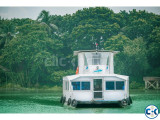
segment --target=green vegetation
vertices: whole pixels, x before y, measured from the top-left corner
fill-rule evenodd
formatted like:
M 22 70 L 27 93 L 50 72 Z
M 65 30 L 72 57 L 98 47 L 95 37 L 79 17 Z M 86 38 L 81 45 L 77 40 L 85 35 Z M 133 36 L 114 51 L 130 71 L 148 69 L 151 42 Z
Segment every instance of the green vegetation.
M 41 91 L 62 91 L 62 87 L 61 86 L 57 86 L 57 85 L 52 87 L 46 86 L 48 85 L 38 86 L 40 85 L 36 86 L 36 85 L 33 87 L 23 87 L 18 84 L 11 83 L 7 83 L 9 84 L 6 84 L 0 87 L 0 91 L 38 91 L 36 90 Z
M 119 74 L 130 75 L 131 88 L 143 88 L 143 76 L 160 76 L 160 16 L 153 13 L 149 13 L 146 11 L 139 11 L 133 10 L 129 12 L 123 11 L 116 13 L 109 9 L 104 7 L 96 7 L 94 8 L 84 8 L 83 10 L 79 10 L 75 13 L 71 15 L 67 14 L 63 16 L 57 15 L 50 15 L 48 11 L 43 10 L 39 15 L 36 20 L 27 19 L 11 19 L 11 20 L 0 18 L 0 88 L 13 88 L 22 89 L 20 88 L 32 89 L 36 88 L 43 89 L 52 89 L 56 90 L 61 89 L 62 83 L 62 77 L 66 75 L 75 74 L 76 66 L 70 61 L 75 60 L 75 64 L 77 60 L 73 56 L 73 51 L 78 50 L 82 50 L 95 49 L 95 43 L 99 43 L 99 49 L 114 50 L 121 52 L 115 56 L 115 73 Z M 60 58 L 65 58 L 63 61 L 63 65 L 59 63 L 53 62 L 53 57 Z

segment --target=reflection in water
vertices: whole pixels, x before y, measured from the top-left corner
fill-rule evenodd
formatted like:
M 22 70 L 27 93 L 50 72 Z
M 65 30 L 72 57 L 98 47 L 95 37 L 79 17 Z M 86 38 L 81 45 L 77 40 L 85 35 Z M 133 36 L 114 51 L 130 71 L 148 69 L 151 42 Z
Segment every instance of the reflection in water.
M 79 108 L 119 108 L 121 107 L 117 104 L 82 104 L 77 106 Z
M 131 96 L 133 101 L 133 104 L 124 108 L 120 108 L 117 104 L 105 104 L 99 105 L 101 104 L 93 105 L 79 105 L 78 108 L 74 108 L 70 106 L 65 105 L 63 106 L 59 103 L 60 97 L 62 93 L 60 92 L 12 92 L 1 92 L 0 95 L 0 113 L 144 113 L 144 110 L 148 105 L 153 104 L 157 106 L 159 109 L 160 105 L 160 101 L 159 103 L 160 97 L 160 91 L 155 91 L 150 90 L 150 91 L 137 90 L 133 90 L 129 92 L 131 92 Z

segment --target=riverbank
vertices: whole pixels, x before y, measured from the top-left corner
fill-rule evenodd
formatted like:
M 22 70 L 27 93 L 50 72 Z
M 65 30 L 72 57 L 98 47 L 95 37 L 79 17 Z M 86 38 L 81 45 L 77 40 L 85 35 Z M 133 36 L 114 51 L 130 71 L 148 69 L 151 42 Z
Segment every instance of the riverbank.
M 1 92 L 6 91 L 55 91 L 62 92 L 62 87 L 56 86 L 52 87 L 47 87 L 43 88 L 45 87 L 39 88 L 26 88 L 22 87 L 16 88 L 18 87 L 13 88 L 1 87 L 0 86 L 0 90 Z M 129 89 L 132 91 L 137 90 L 141 90 L 139 91 L 146 90 L 144 88 L 141 88 L 137 89 Z
M 57 85 L 52 87 L 45 85 L 42 86 L 38 85 L 31 87 L 22 87 L 22 86 L 18 84 L 8 83 L 9 84 L 5 84 L 0 86 L 0 91 L 38 91 L 36 90 L 41 91 L 45 91 L 43 90 L 48 91 L 62 91 L 62 87 L 61 86 L 57 86 Z M 134 81 L 135 82 L 131 82 L 130 85 L 130 90 L 139 89 L 140 90 L 144 90 L 145 89 L 143 84 L 138 83 Z
M 41 91 L 45 91 L 43 90 L 48 91 L 62 91 L 62 87 L 58 86 L 54 86 L 52 87 L 46 86 L 32 87 L 21 87 L 20 85 L 10 84 L 9 82 L 9 84 L 2 86 L 0 86 L 0 91 L 38 91 L 36 90 Z

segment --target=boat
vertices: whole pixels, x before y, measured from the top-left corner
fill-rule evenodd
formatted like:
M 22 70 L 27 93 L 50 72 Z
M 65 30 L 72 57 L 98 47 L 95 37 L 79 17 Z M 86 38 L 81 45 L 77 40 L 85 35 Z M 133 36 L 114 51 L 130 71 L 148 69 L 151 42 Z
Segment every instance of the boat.
M 63 77 L 63 94 L 61 98 L 60 102 L 69 106 L 77 107 L 77 105 L 82 104 L 101 104 L 116 103 L 120 105 L 122 107 L 128 106 L 128 105 L 132 104 L 132 100 L 129 94 L 129 76 L 116 74 L 114 72 L 114 59 L 113 61 L 114 56 L 119 52 L 117 51 L 97 50 L 98 49 L 95 50 L 84 50 L 74 51 L 74 55 L 79 57 L 78 58 L 78 66 L 75 75 L 71 75 Z

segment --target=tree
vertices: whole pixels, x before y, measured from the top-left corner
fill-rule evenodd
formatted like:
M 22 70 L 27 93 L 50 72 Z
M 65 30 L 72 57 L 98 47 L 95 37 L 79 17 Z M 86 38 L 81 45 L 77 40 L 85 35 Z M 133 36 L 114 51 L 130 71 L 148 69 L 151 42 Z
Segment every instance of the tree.
M 48 26 L 50 22 L 49 23 L 50 16 L 49 11 L 42 10 L 38 17 L 37 16 L 37 21 L 43 22 L 47 24 Z
M 7 20 L 3 20 L 0 22 L 2 22 L 1 26 L 0 39 L 0 47 L 2 48 L 9 43 L 11 39 L 15 36 L 15 27 L 11 21 Z
M 140 19 L 132 21 L 130 25 L 129 26 L 125 26 L 122 30 L 124 34 L 125 32 L 125 35 L 131 39 L 134 39 L 140 37 L 144 37 L 148 35 L 152 30 L 153 28 L 152 24 L 149 24 L 148 21 L 147 21 L 143 19 Z
M 41 21 L 40 22 L 48 27 L 49 27 L 49 29 L 53 32 L 51 33 L 58 31 L 58 27 L 54 24 L 51 24 L 50 21 L 51 15 L 50 17 L 49 11 L 42 10 L 38 17 L 37 16 L 37 21 Z
M 61 86 L 62 86 L 62 82 L 64 81 L 62 81 L 64 76 L 71 75 L 75 74 L 75 71 L 71 70 L 67 70 L 67 71 L 62 70 L 60 71 L 54 71 L 51 75 L 50 77 L 52 78 L 50 78 L 56 85 Z
M 73 13 L 71 21 L 71 26 L 73 26 L 72 32 L 71 33 L 71 37 L 72 43 L 76 43 L 72 46 L 72 50 L 85 49 L 95 49 L 95 43 L 98 43 L 99 45 L 99 49 L 105 48 L 104 47 L 104 42 L 110 37 L 117 34 L 120 29 L 120 27 L 118 23 L 119 19 L 116 18 L 116 14 L 111 10 L 107 8 L 103 7 L 98 7 L 94 8 L 85 8 L 82 10 L 78 10 L 74 15 Z
M 119 53 L 119 55 L 116 55 L 115 64 L 116 62 L 115 69 L 117 73 L 119 73 L 129 75 L 131 77 L 132 81 L 134 77 L 134 80 L 141 81 L 142 83 L 142 78 L 147 72 L 149 68 L 149 66 L 147 58 L 147 53 L 146 44 L 143 39 L 144 38 L 138 38 L 132 41 L 130 40 L 124 47 L 124 48 L 123 52 Z
M 149 62 L 153 68 L 155 68 L 160 67 L 160 63 L 157 61 L 160 61 L 160 27 L 156 27 L 152 32 L 152 34 L 150 36 L 150 44 L 148 45 L 149 47 L 148 58 Z
M 107 40 L 106 41 L 104 44 L 106 50 L 123 51 L 124 48 L 127 43 L 130 42 L 130 39 L 124 35 L 120 34 L 113 36 Z
M 63 45 L 62 44 L 59 40 L 49 38 L 45 26 L 40 24 L 36 24 L 32 25 L 26 25 L 19 27 L 19 33 L 16 38 L 13 39 L 5 48 L 2 54 L 3 54 L 0 64 L 1 64 L 10 69 L 10 71 L 15 75 L 13 76 L 17 76 L 18 83 L 25 87 L 29 85 L 34 85 L 41 81 L 45 79 L 48 73 L 48 69 L 51 69 L 45 66 L 44 62 L 46 58 L 51 58 L 53 53 L 55 54 L 59 52 Z M 57 69 L 55 68 L 53 66 L 52 70 Z

